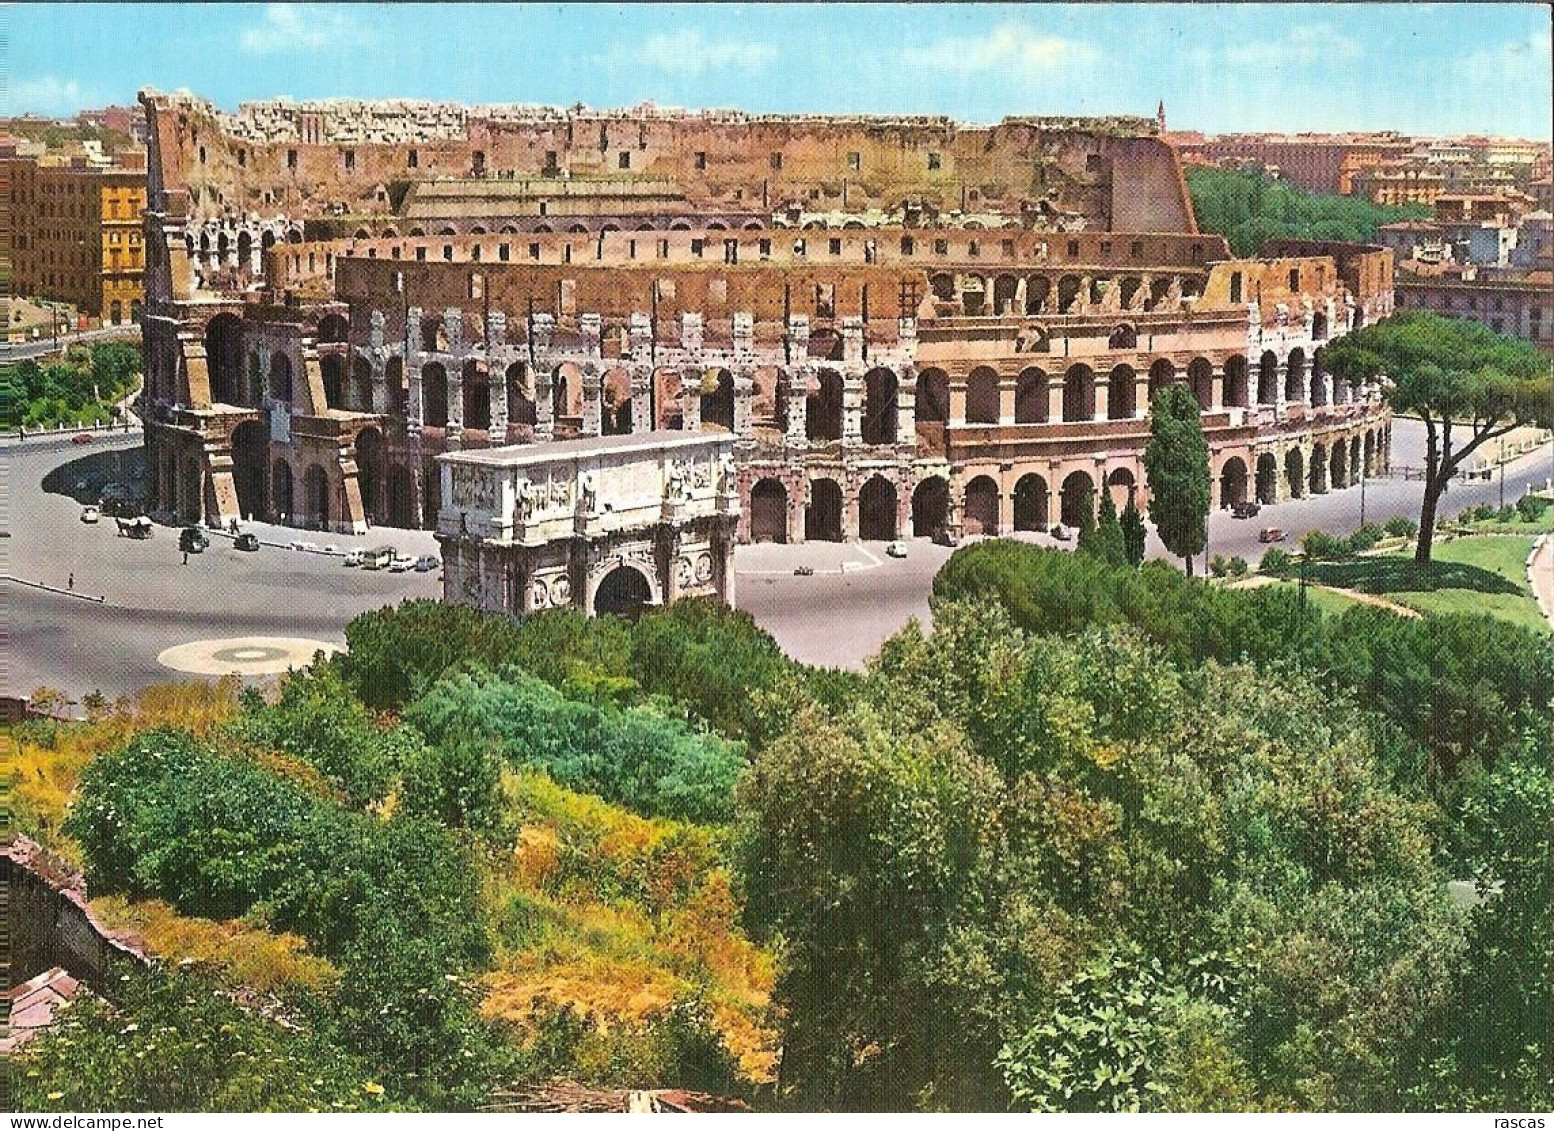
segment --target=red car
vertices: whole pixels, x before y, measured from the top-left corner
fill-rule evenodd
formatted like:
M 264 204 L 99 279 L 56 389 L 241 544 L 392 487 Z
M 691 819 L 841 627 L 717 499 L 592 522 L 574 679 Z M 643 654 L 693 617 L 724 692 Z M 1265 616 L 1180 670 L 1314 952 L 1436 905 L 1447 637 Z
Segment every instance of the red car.
M 90 433 L 82 432 L 72 437 L 72 443 L 78 445 L 90 443 L 95 439 Z

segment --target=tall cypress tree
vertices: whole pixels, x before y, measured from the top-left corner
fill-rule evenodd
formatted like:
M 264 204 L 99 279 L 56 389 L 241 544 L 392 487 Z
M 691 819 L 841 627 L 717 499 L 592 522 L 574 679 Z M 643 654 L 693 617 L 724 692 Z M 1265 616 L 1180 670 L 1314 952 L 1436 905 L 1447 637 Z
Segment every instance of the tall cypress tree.
M 1125 555 L 1128 562 L 1135 567 L 1141 566 L 1146 552 L 1146 527 L 1131 492 L 1129 498 L 1120 518 L 1119 523 L 1123 538 Z
M 1091 548 L 1096 555 L 1109 564 L 1121 566 L 1128 562 L 1124 535 L 1109 489 L 1102 487 L 1099 511 Z
M 1187 575 L 1192 576 L 1192 557 L 1206 549 L 1210 490 L 1209 456 L 1201 425 L 1197 402 L 1185 384 L 1169 384 L 1158 391 L 1152 400 L 1150 437 L 1143 457 L 1150 495 L 1149 515 L 1167 549 L 1184 559 Z

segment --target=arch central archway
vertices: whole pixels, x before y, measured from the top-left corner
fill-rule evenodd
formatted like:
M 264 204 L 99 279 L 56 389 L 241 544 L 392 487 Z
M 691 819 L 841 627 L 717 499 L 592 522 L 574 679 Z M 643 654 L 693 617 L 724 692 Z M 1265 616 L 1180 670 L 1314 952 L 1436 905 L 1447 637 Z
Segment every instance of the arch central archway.
M 232 435 L 233 478 L 239 514 L 244 518 L 263 520 L 268 517 L 266 491 L 268 456 L 268 436 L 265 425 L 257 421 L 247 421 L 236 428 Z
M 601 616 L 610 615 L 623 617 L 629 620 L 635 620 L 652 601 L 652 590 L 648 579 L 640 570 L 628 565 L 619 565 L 600 581 L 594 597 L 594 614 Z
M 890 541 L 897 537 L 897 493 L 894 483 L 876 475 L 865 483 L 859 493 L 859 539 L 865 541 Z
M 913 492 L 912 507 L 913 534 L 917 537 L 938 538 L 948 525 L 949 505 L 949 483 L 943 476 L 931 476 L 921 481 Z
M 750 537 L 752 542 L 766 542 L 785 543 L 787 538 L 788 498 L 787 489 L 781 481 L 771 478 L 766 478 L 757 482 L 751 490 L 750 503 Z
M 840 487 L 833 479 L 821 478 L 810 482 L 810 500 L 805 510 L 805 538 L 809 541 L 842 542 L 843 495 Z

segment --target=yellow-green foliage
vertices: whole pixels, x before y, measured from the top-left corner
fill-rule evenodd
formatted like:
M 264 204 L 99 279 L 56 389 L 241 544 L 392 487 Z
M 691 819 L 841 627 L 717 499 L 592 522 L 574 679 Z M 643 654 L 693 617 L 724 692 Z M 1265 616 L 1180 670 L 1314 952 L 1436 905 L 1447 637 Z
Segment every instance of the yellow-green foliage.
M 217 970 L 223 982 L 281 995 L 294 990 L 320 991 L 334 987 L 340 974 L 328 960 L 306 953 L 306 940 L 291 933 L 274 933 L 237 921 L 218 922 L 182 915 L 161 900 L 132 901 L 111 896 L 91 900 L 90 908 L 109 929 L 134 935 L 152 957 L 209 964 Z
M 775 1076 L 778 1039 L 770 998 L 774 977 L 774 959 L 743 936 L 717 830 L 673 821 L 638 817 L 595 798 L 566 791 L 538 772 L 503 775 L 504 807 L 518 830 L 511 850 L 494 860 L 483 885 L 500 948 L 481 1011 L 489 1018 L 510 1024 L 520 1042 L 534 1041 L 545 1018 L 567 1008 L 587 1020 L 590 1031 L 576 1050 L 580 1076 L 620 1063 L 619 1050 L 685 1000 L 700 1000 L 720 1043 L 750 1083 L 765 1083 Z
M 28 722 L 9 729 L 11 802 L 18 830 L 79 864 L 74 846 L 57 833 L 82 769 L 94 758 L 118 745 L 138 731 L 161 725 L 177 726 L 202 736 L 235 716 L 238 681 L 225 678 L 214 685 L 198 682 L 155 684 L 100 710 L 83 723 Z

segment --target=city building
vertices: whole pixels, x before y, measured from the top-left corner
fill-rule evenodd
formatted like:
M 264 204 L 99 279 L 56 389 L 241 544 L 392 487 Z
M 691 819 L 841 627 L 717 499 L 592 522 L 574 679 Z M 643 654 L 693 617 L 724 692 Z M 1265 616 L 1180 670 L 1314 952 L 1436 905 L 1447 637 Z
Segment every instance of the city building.
M 54 158 L 13 156 L 1 159 L 8 182 L 13 294 L 73 304 L 87 315 L 111 324 L 126 324 L 139 320 L 144 300 L 144 259 L 142 213 L 145 207 L 147 180 L 144 159 L 104 169 L 79 158 L 65 162 Z
M 155 500 L 187 520 L 219 523 L 254 514 L 327 529 L 417 525 L 454 537 L 456 469 L 475 451 L 508 476 L 566 443 L 604 459 L 618 440 L 681 433 L 726 439 L 738 504 L 726 510 L 739 540 L 866 540 L 1008 532 L 1077 524 L 1103 491 L 1147 501 L 1142 464 L 1151 396 L 1166 383 L 1185 383 L 1201 403 L 1218 506 L 1340 489 L 1387 461 L 1391 420 L 1376 388 L 1337 383 L 1322 365 L 1327 342 L 1391 312 L 1393 253 L 1381 247 L 1275 240 L 1258 259 L 1235 260 L 1222 238 L 1197 232 L 1178 162 L 1151 119 L 1018 118 L 983 127 L 930 118 L 782 117 L 637 108 L 624 111 L 390 103 L 263 103 L 226 114 L 195 98 L 146 92 L 153 190 L 148 210 L 147 457 Z
M 1547 350 L 1554 351 L 1554 275 L 1547 270 L 1530 272 L 1492 272 L 1468 268 L 1436 275 L 1401 271 L 1396 281 L 1398 310 L 1427 310 L 1444 315 L 1474 320 L 1496 331 L 1523 338 Z
M 1371 134 L 1235 134 L 1206 137 L 1199 135 L 1169 135 L 1186 163 L 1261 168 L 1296 186 L 1312 193 L 1347 195 L 1354 191 L 1355 178 L 1389 161 L 1404 157 L 1412 147 L 1412 141 L 1396 133 L 1386 132 Z

